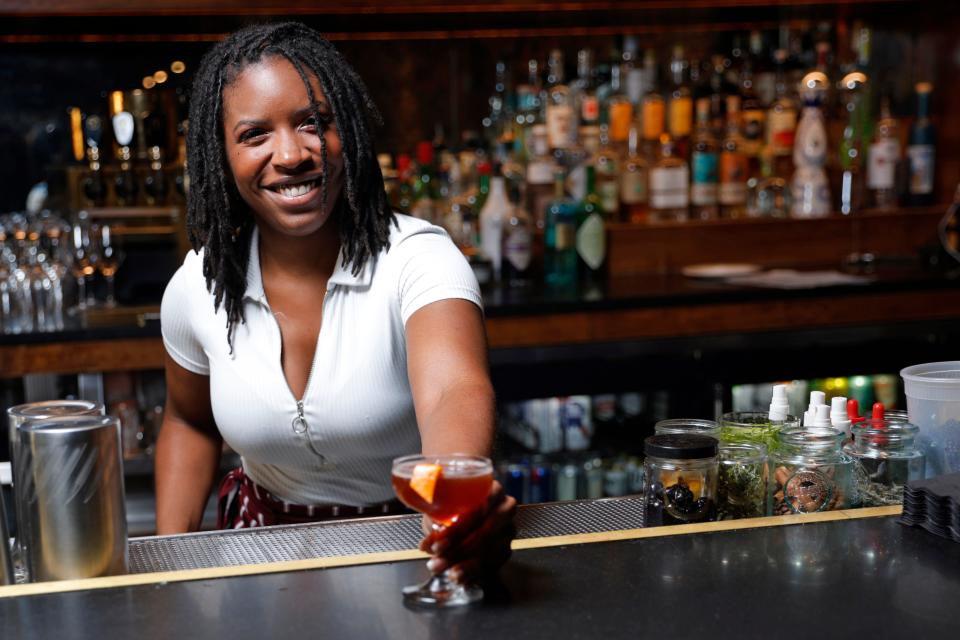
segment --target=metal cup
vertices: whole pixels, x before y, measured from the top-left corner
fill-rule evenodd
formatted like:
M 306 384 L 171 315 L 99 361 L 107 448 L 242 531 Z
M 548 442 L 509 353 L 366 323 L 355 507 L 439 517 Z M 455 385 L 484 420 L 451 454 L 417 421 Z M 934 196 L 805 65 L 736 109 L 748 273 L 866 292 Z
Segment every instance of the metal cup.
M 127 571 L 127 530 L 125 509 L 120 424 L 115 417 L 69 416 L 26 422 L 19 426 L 18 475 L 15 479 L 16 497 L 25 517 L 21 538 L 25 543 L 25 553 L 30 580 L 34 582 L 121 574 Z
M 16 451 L 19 446 L 18 427 L 29 420 L 43 420 L 56 417 L 76 415 L 104 415 L 104 408 L 102 404 L 85 400 L 49 400 L 18 405 L 7 409 L 8 424 L 9 450 L 12 476 L 15 484 L 18 476 L 17 456 Z M 16 539 L 14 543 L 14 555 L 18 561 L 13 564 L 22 566 L 23 552 L 23 537 L 22 533 L 25 521 L 19 501 L 15 491 L 14 496 L 14 512 L 16 527 Z

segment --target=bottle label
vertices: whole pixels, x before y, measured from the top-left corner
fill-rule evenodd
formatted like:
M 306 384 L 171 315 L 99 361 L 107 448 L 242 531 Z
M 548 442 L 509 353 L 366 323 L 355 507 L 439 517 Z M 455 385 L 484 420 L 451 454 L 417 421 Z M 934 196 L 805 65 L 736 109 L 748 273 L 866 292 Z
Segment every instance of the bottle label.
M 891 189 L 895 187 L 896 166 L 899 156 L 899 142 L 894 139 L 884 139 L 870 145 L 869 149 L 867 183 L 869 189 Z
M 625 87 L 626 93 L 631 103 L 635 104 L 639 103 L 644 92 L 645 86 L 645 75 L 643 69 L 639 68 L 633 68 L 627 72 Z
M 935 149 L 933 145 L 910 145 L 907 150 L 910 166 L 909 193 L 919 195 L 932 193 L 934 180 Z
M 529 230 L 523 227 L 514 227 L 505 235 L 503 249 L 503 258 L 510 263 L 517 272 L 524 272 L 529 266 L 532 259 L 532 239 Z
M 621 176 L 620 194 L 622 202 L 629 205 L 641 204 L 647 201 L 647 186 L 644 172 L 640 171 L 625 171 Z
M 530 184 L 542 185 L 547 184 L 553 185 L 555 168 L 552 163 L 545 161 L 533 160 L 527 166 L 526 180 Z
M 602 264 L 605 257 L 606 246 L 604 225 L 602 217 L 598 213 L 593 213 L 582 222 L 576 233 L 576 252 L 591 270 L 597 270 Z
M 748 169 L 748 161 L 745 154 L 731 151 L 723 151 L 720 155 L 720 179 L 719 200 L 722 205 L 740 205 L 746 202 L 747 191 L 746 184 Z
M 569 222 L 559 222 L 555 223 L 554 242 L 553 250 L 560 251 L 570 249 L 574 247 L 576 230 L 574 224 Z
M 664 103 L 662 100 L 652 99 L 643 101 L 642 114 L 643 138 L 647 140 L 658 140 L 664 129 Z
M 596 95 L 588 95 L 584 94 L 581 100 L 581 118 L 584 124 L 590 124 L 596 123 L 599 118 L 600 110 L 600 104 Z
M 650 173 L 650 202 L 652 208 L 659 209 L 686 208 L 689 203 L 689 173 L 687 167 L 683 165 L 678 167 L 654 167 Z
M 561 105 L 548 105 L 546 112 L 546 124 L 549 143 L 551 148 L 567 148 L 571 145 L 572 137 L 572 133 L 576 130 L 574 124 L 574 112 L 570 105 L 565 104 Z
M 684 97 L 675 98 L 670 101 L 669 110 L 669 131 L 675 137 L 685 137 L 689 135 L 692 129 L 693 103 L 691 97 L 683 96 Z
M 750 109 L 742 112 L 742 133 L 744 150 L 751 155 L 755 155 L 759 154 L 763 142 L 764 128 L 766 120 L 766 112 L 760 109 Z
M 716 184 L 718 181 L 718 162 L 717 154 L 712 152 L 700 152 L 696 151 L 692 153 L 693 184 Z
M 485 216 L 481 214 L 480 224 L 481 242 L 481 248 L 486 257 L 491 261 L 495 273 L 499 274 L 501 266 L 501 248 L 503 221 L 503 217 L 502 212 L 497 212 L 490 215 Z
M 604 211 L 612 216 L 616 216 L 619 210 L 620 194 L 620 182 L 614 178 L 601 181 L 597 186 L 597 191 L 601 201 L 601 205 Z
M 783 109 L 779 110 L 771 109 L 769 113 L 768 123 L 769 141 L 774 155 L 787 155 L 792 152 L 797 124 L 797 114 L 795 110 L 791 109 Z
M 630 126 L 633 114 L 633 109 L 632 104 L 628 101 L 624 100 L 619 102 L 615 102 L 609 106 L 609 113 L 610 127 L 609 132 L 611 141 L 620 142 L 628 140 Z

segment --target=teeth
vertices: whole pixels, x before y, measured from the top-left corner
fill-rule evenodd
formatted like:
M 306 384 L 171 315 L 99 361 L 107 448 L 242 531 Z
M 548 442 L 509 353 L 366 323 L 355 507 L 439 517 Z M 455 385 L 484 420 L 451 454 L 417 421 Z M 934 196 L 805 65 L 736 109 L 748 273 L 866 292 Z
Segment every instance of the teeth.
M 316 181 L 309 181 L 298 185 L 282 186 L 277 189 L 279 193 L 285 197 L 290 198 L 296 197 L 304 195 L 314 188 Z

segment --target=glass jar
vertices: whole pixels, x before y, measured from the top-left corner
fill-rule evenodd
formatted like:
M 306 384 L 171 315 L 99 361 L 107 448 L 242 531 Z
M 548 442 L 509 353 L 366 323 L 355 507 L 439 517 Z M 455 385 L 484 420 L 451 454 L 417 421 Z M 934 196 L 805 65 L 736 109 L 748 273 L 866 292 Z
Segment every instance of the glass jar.
M 719 446 L 718 455 L 718 486 L 717 490 L 718 508 L 717 520 L 728 520 L 764 516 L 768 514 L 768 472 L 766 451 L 762 445 L 738 443 L 726 443 Z
M 773 515 L 780 515 L 844 509 L 860 505 L 854 477 L 855 459 L 841 450 L 844 433 L 834 428 L 795 428 L 779 432 L 777 447 L 769 455 L 770 465 L 769 498 Z
M 658 421 L 655 425 L 655 434 L 693 434 L 710 436 L 719 439 L 720 429 L 719 425 L 713 420 L 695 419 L 670 419 Z
M 799 428 L 799 421 L 796 417 L 788 415 L 785 420 L 771 420 L 767 412 L 730 412 L 722 415 L 720 423 L 720 441 L 724 443 L 739 443 L 759 445 L 764 447 L 767 452 L 771 452 L 777 445 L 778 441 L 777 436 L 783 430 Z
M 853 441 L 845 444 L 843 450 L 856 460 L 855 478 L 862 506 L 866 507 L 902 504 L 905 484 L 909 481 L 923 479 L 925 471 L 925 456 L 915 445 L 918 427 L 895 416 L 894 420 L 860 422 L 852 428 Z
M 718 440 L 708 436 L 692 434 L 659 434 L 645 438 L 644 447 L 646 458 L 644 463 L 645 481 L 644 491 L 645 501 L 645 526 L 653 526 L 707 521 L 716 519 L 717 482 L 718 466 L 717 458 Z

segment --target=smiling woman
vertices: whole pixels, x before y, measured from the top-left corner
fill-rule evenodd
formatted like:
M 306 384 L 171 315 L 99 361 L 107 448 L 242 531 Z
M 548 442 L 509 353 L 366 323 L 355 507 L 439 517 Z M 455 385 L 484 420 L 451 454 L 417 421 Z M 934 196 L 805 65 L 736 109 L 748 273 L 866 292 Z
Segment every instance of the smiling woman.
M 242 455 L 243 465 L 225 478 L 219 490 L 219 525 L 232 528 L 391 512 L 402 507 L 392 498 L 391 459 L 407 453 L 488 455 L 493 438 L 494 414 L 479 290 L 468 264 L 442 229 L 389 210 L 370 129 L 380 118 L 359 78 L 329 42 L 301 24 L 288 23 L 247 28 L 230 36 L 206 56 L 195 80 L 187 152 L 192 184 L 188 204 L 188 226 L 194 248 L 167 287 L 162 306 L 162 331 L 167 353 L 167 405 L 156 456 L 158 533 L 196 530 L 214 479 L 223 440 Z M 431 567 L 438 572 L 452 566 L 469 575 L 497 568 L 508 557 L 515 504 L 496 483 L 477 513 L 444 530 L 444 548 Z M 433 533 L 423 548 L 438 542 Z

